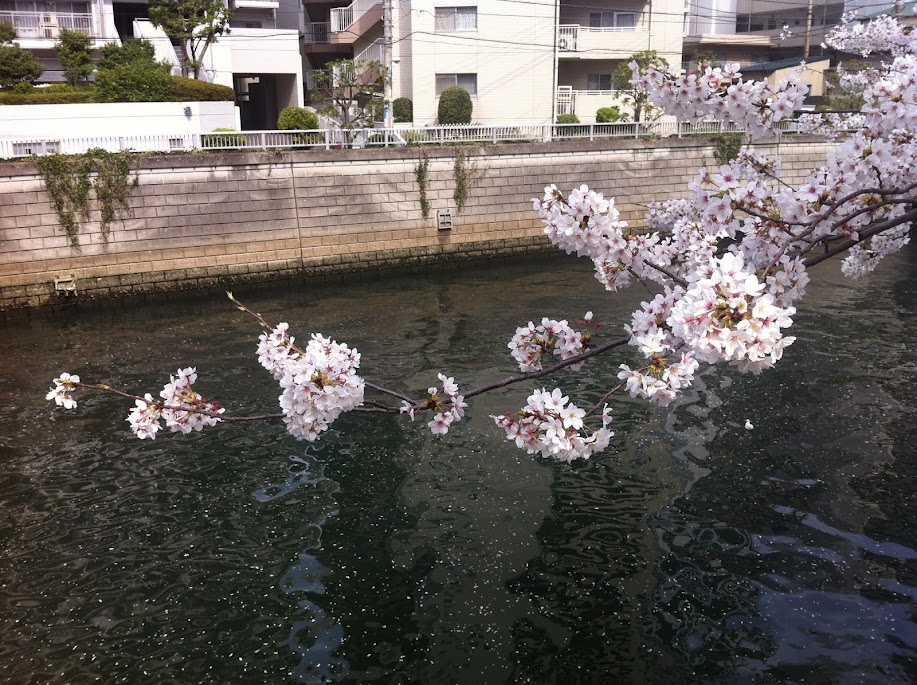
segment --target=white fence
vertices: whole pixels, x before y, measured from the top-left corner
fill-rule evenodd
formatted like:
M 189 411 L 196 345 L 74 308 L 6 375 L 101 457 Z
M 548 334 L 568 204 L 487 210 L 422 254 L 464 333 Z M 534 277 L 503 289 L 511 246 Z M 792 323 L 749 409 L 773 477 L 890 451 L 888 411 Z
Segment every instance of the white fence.
M 69 138 L 19 138 L 11 136 L 0 136 L 0 159 L 57 153 L 66 154 L 79 154 L 93 148 L 101 148 L 111 151 L 168 152 L 206 150 L 334 149 L 403 146 L 408 145 L 491 144 L 517 142 L 546 142 L 571 139 L 594 140 L 619 138 L 665 137 L 740 132 L 734 125 L 722 122 L 707 122 L 699 124 L 680 124 L 676 122 L 627 122 L 606 124 L 454 126 L 388 129 L 327 129 L 304 131 L 252 131 L 238 132 L 158 134 Z M 795 133 L 797 129 L 795 121 L 786 121 L 782 133 Z

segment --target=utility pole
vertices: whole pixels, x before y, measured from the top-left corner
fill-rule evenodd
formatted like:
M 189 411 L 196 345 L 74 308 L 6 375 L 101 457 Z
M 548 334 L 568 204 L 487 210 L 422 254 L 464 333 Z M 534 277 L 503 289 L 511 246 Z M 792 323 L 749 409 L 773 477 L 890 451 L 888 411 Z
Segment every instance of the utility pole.
M 392 10 L 392 0 L 383 0 L 383 25 L 384 71 L 385 69 L 383 95 L 385 111 L 385 118 L 384 122 L 385 128 L 393 128 L 392 86 L 393 72 L 393 62 L 392 45 L 393 41 Z
M 814 0 L 808 0 L 805 40 L 804 46 L 803 59 L 807 59 L 810 55 L 811 34 L 813 25 L 813 4 Z

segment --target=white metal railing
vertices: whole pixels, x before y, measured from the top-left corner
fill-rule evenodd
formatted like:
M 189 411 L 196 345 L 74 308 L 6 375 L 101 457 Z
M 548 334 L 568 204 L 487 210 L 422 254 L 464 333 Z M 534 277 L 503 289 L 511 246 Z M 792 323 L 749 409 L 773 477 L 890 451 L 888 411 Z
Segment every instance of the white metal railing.
M 220 132 L 197 134 L 170 133 L 141 135 L 59 138 L 0 136 L 0 159 L 56 153 L 67 154 L 80 154 L 92 148 L 101 148 L 113 151 L 154 152 L 208 150 L 321 149 L 416 145 L 442 145 L 462 143 L 548 142 L 553 140 L 658 137 L 711 134 L 742 131 L 730 123 L 714 121 L 695 124 L 673 122 L 622 122 L 609 124 L 521 124 L 436 126 L 392 129 L 325 129 L 301 131 L 258 131 Z M 787 120 L 780 129 L 784 134 L 797 132 L 796 120 Z
M 354 57 L 354 62 L 368 62 L 372 61 L 382 63 L 384 59 L 384 39 L 378 39 Z
M 575 90 L 569 86 L 558 86 L 556 93 L 556 115 L 569 114 L 577 114 L 577 103 L 579 102 L 581 110 L 589 109 L 588 114 L 593 115 L 598 107 L 607 106 L 614 106 L 623 96 L 628 95 L 627 91 L 611 90 Z M 587 114 L 584 110 L 579 114 Z
M 91 35 L 96 35 L 94 18 L 92 14 L 81 13 L 19 11 L 0 11 L 0 22 L 13 24 L 17 38 L 30 39 L 57 39 L 61 29 L 67 29 Z
M 330 10 L 331 30 L 335 32 L 344 32 L 354 23 L 358 20 L 371 9 L 378 4 L 380 0 L 356 0 L 348 6 L 341 8 L 335 8 Z
M 559 51 L 575 51 L 579 26 L 577 25 L 560 25 L 558 28 L 557 46 Z
M 557 46 L 559 51 L 564 52 L 576 51 L 578 49 L 577 45 L 581 40 L 580 34 L 603 34 L 608 33 L 627 34 L 639 32 L 646 32 L 646 28 L 640 25 L 627 27 L 622 26 L 618 27 L 594 27 L 578 25 L 559 25 L 557 32 Z
M 304 40 L 305 44 L 329 43 L 330 22 L 306 22 L 304 29 Z

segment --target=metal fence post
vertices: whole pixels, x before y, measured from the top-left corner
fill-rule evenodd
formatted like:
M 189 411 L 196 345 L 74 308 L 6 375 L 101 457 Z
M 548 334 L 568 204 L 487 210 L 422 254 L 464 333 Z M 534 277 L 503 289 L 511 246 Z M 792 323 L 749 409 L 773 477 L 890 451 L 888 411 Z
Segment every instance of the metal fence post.
M 594 141 L 594 124 L 590 124 L 589 127 L 589 139 L 591 142 Z

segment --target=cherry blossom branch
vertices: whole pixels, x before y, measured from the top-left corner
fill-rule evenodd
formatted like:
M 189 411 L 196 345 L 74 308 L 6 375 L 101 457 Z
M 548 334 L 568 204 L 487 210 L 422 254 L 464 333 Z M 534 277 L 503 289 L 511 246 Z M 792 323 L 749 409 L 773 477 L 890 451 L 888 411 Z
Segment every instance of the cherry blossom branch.
M 283 414 L 265 414 L 246 416 L 235 416 L 195 407 L 170 404 L 158 399 L 150 400 L 146 398 L 119 390 L 105 384 L 97 384 L 78 382 L 75 387 L 92 389 L 112 394 L 129 399 L 153 404 L 160 409 L 165 409 L 198 414 L 218 419 L 222 422 L 240 422 L 278 419 L 283 418 Z
M 623 337 L 603 344 L 574 357 L 563 360 L 549 367 L 536 371 L 515 375 L 502 380 L 486 384 L 464 393 L 466 399 L 480 395 L 490 391 L 518 383 L 539 378 L 550 375 L 561 369 L 574 365 L 618 347 L 628 344 L 630 337 Z
M 834 247 L 826 250 L 823 254 L 806 259 L 803 264 L 808 268 L 848 250 L 868 238 L 881 233 L 885 231 L 910 222 L 917 221 L 917 208 L 904 214 L 868 227 L 858 232 L 858 238 L 845 240 Z

